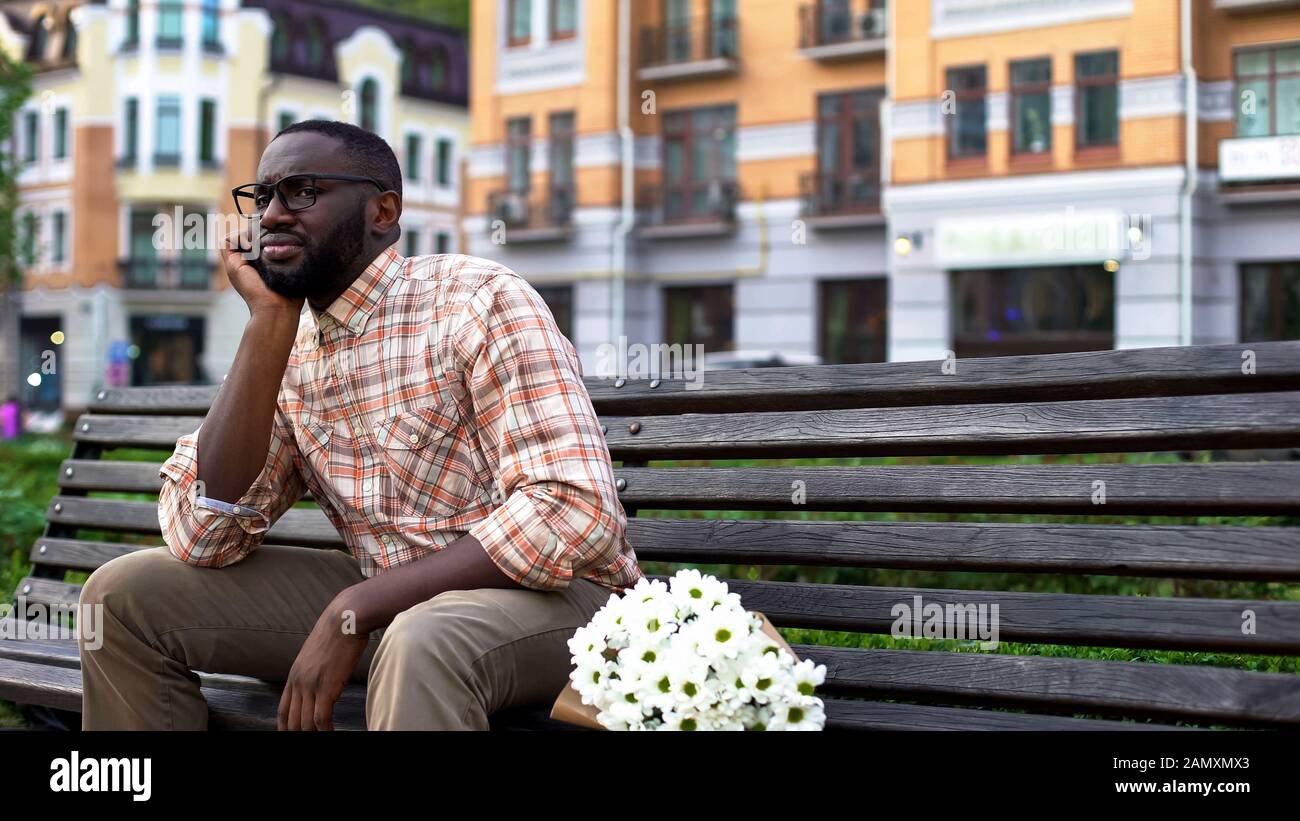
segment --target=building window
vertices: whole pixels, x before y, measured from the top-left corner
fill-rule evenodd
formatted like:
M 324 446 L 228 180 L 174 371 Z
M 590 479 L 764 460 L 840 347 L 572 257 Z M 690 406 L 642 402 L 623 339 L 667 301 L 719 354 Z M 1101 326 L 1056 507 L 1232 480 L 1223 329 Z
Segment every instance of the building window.
M 205 336 L 205 318 L 200 316 L 188 316 L 172 314 L 159 314 L 146 316 L 131 316 L 129 323 L 132 341 L 142 354 L 131 361 L 132 385 L 137 386 L 203 384 L 206 380 L 202 365 Z
M 406 159 L 407 177 L 412 182 L 419 182 L 421 175 L 422 138 L 417 134 L 408 134 L 406 138 Z
M 710 40 L 710 57 L 736 57 L 738 52 L 736 0 L 711 0 L 709 28 Z
M 158 97 L 157 106 L 155 150 L 155 165 L 165 167 L 174 167 L 180 164 L 181 103 L 178 96 L 168 95 Z
M 404 255 L 408 257 L 418 256 L 420 244 L 420 237 L 418 231 L 411 229 L 406 232 L 405 250 Z
M 273 66 L 280 67 L 288 63 L 290 59 L 290 43 L 288 32 L 287 23 L 283 17 L 277 15 L 272 18 L 271 55 L 271 62 Z
M 436 234 L 435 243 L 435 253 L 440 254 L 450 253 L 450 234 L 441 231 Z
M 376 133 L 378 129 L 378 92 L 376 80 L 368 78 L 363 80 L 360 86 L 359 102 L 360 116 L 359 124 L 361 128 Z
M 818 170 L 814 179 L 812 207 L 812 214 L 833 214 L 879 210 L 879 107 L 883 92 L 876 90 L 821 94 L 818 99 Z
M 62 50 L 62 57 L 64 60 L 71 61 L 75 60 L 78 38 L 78 32 L 76 27 L 71 18 L 71 11 L 64 18 L 64 29 L 65 35 Z
M 958 357 L 1040 354 L 1110 349 L 1114 348 L 1115 308 L 1114 276 L 1098 265 L 957 271 L 952 274 L 952 308 L 954 349 Z
M 1013 130 L 1013 152 L 1017 154 L 1042 154 L 1050 151 L 1052 143 L 1051 102 L 1051 87 L 1052 75 L 1050 59 L 1036 59 L 1013 62 L 1010 67 L 1011 95 L 1011 114 Z
M 709 353 L 734 350 L 734 287 L 728 284 L 716 286 L 681 286 L 665 287 L 664 339 L 667 344 L 699 344 L 704 346 L 704 353 Z
M 531 17 L 533 0 L 507 0 L 508 45 L 513 46 L 527 45 L 530 41 L 532 24 Z
M 48 35 L 47 22 L 51 19 L 44 15 L 40 15 L 33 22 L 31 39 L 28 47 L 27 60 L 31 62 L 40 62 L 45 60 L 48 46 Z
M 209 166 L 215 165 L 217 161 L 215 150 L 216 122 L 216 101 L 208 99 L 200 100 L 200 126 L 199 159 L 201 164 Z
M 35 165 L 39 159 L 39 141 L 40 137 L 39 118 L 39 112 L 35 110 L 30 110 L 24 113 L 24 162 L 29 165 Z
M 535 286 L 536 292 L 540 295 L 550 310 L 557 326 L 561 333 L 572 342 L 573 338 L 573 319 L 574 289 L 572 285 L 563 285 L 553 286 Z
M 446 188 L 452 185 L 452 141 L 445 138 L 438 138 L 436 145 L 436 160 L 437 164 L 436 181 L 439 187 Z
M 441 47 L 436 47 L 431 53 L 428 61 L 424 66 L 425 75 L 423 79 L 424 88 L 434 90 L 443 90 L 447 83 L 447 66 L 448 60 L 445 50 Z
M 66 260 L 66 213 L 62 211 L 54 211 L 52 218 L 52 233 L 53 231 L 51 254 L 51 261 L 54 266 L 62 266 Z
M 551 316 L 555 318 L 555 325 L 569 342 L 573 342 L 573 286 L 569 284 L 548 284 L 533 288 L 551 310 Z
M 883 276 L 869 279 L 823 281 L 819 283 L 819 353 L 825 364 L 844 364 L 886 362 L 887 329 L 887 281 Z
M 36 213 L 32 211 L 28 211 L 23 214 L 21 222 L 21 238 L 19 246 L 22 256 L 20 263 L 25 267 L 35 267 L 38 260 L 40 221 Z
M 138 46 L 139 40 L 139 27 L 140 7 L 139 0 L 127 0 L 127 9 L 125 19 L 125 35 L 122 48 L 129 49 Z
M 123 124 L 123 151 L 122 164 L 134 164 L 137 156 L 138 138 L 138 98 L 131 97 L 125 100 Z
M 531 180 L 531 117 L 521 117 L 508 120 L 507 125 L 506 165 L 509 188 L 512 192 L 523 193 L 530 190 Z
M 183 40 L 183 4 L 174 0 L 161 0 L 158 7 L 158 19 L 157 46 L 161 48 L 178 48 L 182 46 Z
M 53 159 L 62 160 L 67 158 L 68 138 L 68 112 L 66 108 L 60 107 L 54 111 L 54 134 Z
M 1300 340 L 1300 262 L 1248 264 L 1241 267 L 1241 342 Z
M 1300 44 L 1266 48 L 1237 49 L 1234 54 L 1237 112 L 1236 135 L 1240 137 L 1251 137 L 1300 134 Z
M 577 23 L 577 0 L 549 0 L 550 8 L 550 24 L 551 38 L 555 40 L 566 39 L 574 37 L 576 33 Z
M 220 23 L 219 0 L 203 0 L 202 7 L 202 45 L 205 50 L 212 52 L 218 52 L 222 50 L 220 40 Z
M 309 28 L 306 41 L 306 55 L 308 66 L 315 69 L 323 69 L 325 62 L 325 38 L 323 30 L 324 26 L 319 22 L 313 22 Z
M 668 112 L 664 115 L 663 168 L 663 214 L 666 221 L 696 218 L 713 218 L 729 216 L 734 200 L 734 183 L 736 176 L 736 110 L 734 105 Z
M 291 112 L 283 111 L 278 114 L 278 131 L 283 131 L 295 123 L 295 115 Z
M 575 116 L 572 111 L 551 114 L 549 128 L 549 184 L 548 221 L 554 224 L 562 225 L 570 223 L 575 202 Z
M 1118 51 L 1076 55 L 1076 144 L 1078 148 L 1113 147 L 1119 144 Z
M 953 92 L 953 116 L 946 118 L 948 125 L 948 156 L 953 159 L 985 156 L 987 149 L 987 72 L 985 66 L 968 67 L 947 69 L 947 88 Z

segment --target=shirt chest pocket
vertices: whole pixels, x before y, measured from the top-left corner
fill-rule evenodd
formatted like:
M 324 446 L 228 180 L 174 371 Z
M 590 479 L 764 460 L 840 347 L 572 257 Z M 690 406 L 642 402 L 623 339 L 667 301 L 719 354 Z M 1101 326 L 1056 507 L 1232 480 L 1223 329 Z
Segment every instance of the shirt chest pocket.
M 385 467 L 389 473 L 390 487 L 400 506 L 399 515 L 443 517 L 454 515 L 476 501 L 483 489 L 477 481 L 468 437 L 459 417 L 455 400 L 413 409 L 374 423 L 374 435 Z

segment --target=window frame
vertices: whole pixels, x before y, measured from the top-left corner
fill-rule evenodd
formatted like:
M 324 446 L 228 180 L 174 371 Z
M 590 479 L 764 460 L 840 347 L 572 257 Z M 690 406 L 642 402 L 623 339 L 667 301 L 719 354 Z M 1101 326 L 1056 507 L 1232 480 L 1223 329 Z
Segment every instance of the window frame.
M 40 146 L 41 135 L 40 120 L 40 113 L 38 109 L 29 109 L 24 112 L 23 131 L 23 164 L 27 167 L 32 167 L 39 164 L 41 155 Z
M 1300 66 L 1296 70 L 1279 73 L 1277 69 L 1277 51 L 1300 47 L 1300 39 L 1286 42 L 1244 46 L 1232 49 L 1231 56 L 1233 66 L 1234 100 L 1240 101 L 1242 77 L 1258 81 L 1262 79 L 1267 80 L 1269 113 L 1268 133 L 1257 137 L 1295 136 L 1291 133 L 1279 135 L 1277 127 L 1277 82 L 1279 78 L 1300 78 Z M 1267 53 L 1269 58 L 1268 73 L 1261 75 L 1243 75 L 1239 73 L 1237 66 L 1239 55 L 1254 52 Z M 1241 123 L 1239 117 L 1234 117 L 1234 137 L 1242 138 L 1240 127 Z
M 454 185 L 454 143 L 450 138 L 443 136 L 435 139 L 435 184 L 442 189 L 451 189 Z
M 533 130 L 531 115 L 506 118 L 505 160 L 506 184 L 508 190 L 517 194 L 529 194 L 532 189 L 532 163 L 531 159 Z M 519 151 L 523 159 L 524 178 L 522 187 L 516 188 L 512 172 L 512 160 L 515 151 Z M 519 132 L 512 131 L 512 125 L 523 123 L 524 127 Z
M 180 0 L 159 0 L 156 8 L 157 12 L 157 27 L 155 33 L 155 48 L 169 50 L 182 49 L 184 45 L 185 28 L 184 21 L 184 3 Z M 165 17 L 175 15 L 179 22 L 179 34 L 175 37 L 163 36 L 163 21 Z
M 198 160 L 200 167 L 209 168 L 215 167 L 220 163 L 217 157 L 218 125 L 217 101 L 213 98 L 200 98 L 199 102 L 198 135 Z M 207 128 L 205 133 L 205 124 Z
M 565 0 L 548 0 L 548 31 L 551 41 L 562 41 L 576 38 L 577 34 L 579 11 L 578 4 L 579 0 L 567 0 L 574 4 L 573 17 L 574 23 L 573 28 L 565 30 L 558 29 L 557 25 L 559 4 Z
M 1121 78 L 1120 52 L 1118 48 L 1110 48 L 1077 53 L 1073 54 L 1074 64 L 1074 148 L 1076 155 L 1100 154 L 1105 155 L 1114 154 L 1119 151 L 1121 139 L 1121 128 L 1119 83 Z M 1084 89 L 1112 85 L 1116 88 L 1115 141 L 1111 143 L 1083 143 L 1084 127 L 1083 109 Z M 1101 77 L 1082 77 L 1079 70 L 1082 58 L 1110 54 L 1115 55 L 1115 69 L 1113 75 Z
M 506 0 L 507 11 L 506 16 L 506 40 L 507 46 L 512 48 L 526 46 L 531 44 L 532 38 L 531 34 L 532 26 L 532 6 L 533 0 Z M 514 33 L 518 14 L 522 4 L 526 4 L 528 8 L 528 17 L 529 29 L 528 33 L 520 37 L 516 37 Z
M 705 285 L 667 285 L 662 287 L 663 311 L 663 340 L 668 344 L 703 344 L 705 353 L 736 351 L 736 288 L 733 282 Z M 725 300 L 725 311 L 729 320 L 725 336 L 727 340 L 725 346 L 710 348 L 709 343 L 724 336 L 714 333 L 714 340 L 679 339 L 672 333 L 674 301 L 679 299 L 690 307 L 698 304 L 703 306 L 702 310 L 707 314 L 712 310 L 721 310 Z M 711 303 L 710 299 L 716 299 L 716 303 Z
M 987 162 L 989 150 L 988 107 L 989 84 L 987 63 L 958 65 L 946 67 L 945 74 L 946 87 L 953 92 L 954 111 L 952 117 L 945 117 L 945 156 L 948 164 L 983 164 Z M 984 108 L 984 116 L 982 124 L 983 140 L 983 150 L 977 153 L 954 153 L 954 137 L 960 117 L 960 106 L 965 102 L 973 102 L 977 100 L 982 101 Z M 977 88 L 966 88 L 958 90 L 958 83 L 954 82 L 954 74 L 958 72 L 976 72 L 982 72 L 982 84 Z
M 693 205 L 697 191 L 708 188 L 715 180 L 734 185 L 738 182 L 737 144 L 739 127 L 737 106 L 733 103 L 719 104 L 672 109 L 664 112 L 661 139 L 661 158 L 663 171 L 660 176 L 661 206 L 666 220 L 674 222 L 712 221 L 718 216 L 710 211 L 698 213 Z M 731 155 L 729 161 L 722 146 L 727 140 L 713 140 L 713 146 L 709 153 L 710 173 L 699 181 L 695 179 L 694 163 L 696 142 L 702 134 L 715 131 L 720 128 L 729 128 Z M 682 142 L 683 178 L 680 184 L 670 185 L 667 178 L 667 156 L 669 147 L 676 139 Z M 680 215 L 668 216 L 667 198 L 671 192 L 681 192 L 683 207 Z M 696 118 L 707 116 L 712 120 L 711 128 L 703 128 Z
M 818 353 L 824 364 L 852 364 L 886 362 L 888 354 L 889 313 L 889 284 L 887 275 L 823 279 L 817 281 L 817 337 Z M 829 315 L 835 305 L 848 304 L 850 314 L 858 315 L 858 305 L 851 294 L 844 292 L 856 286 L 864 289 L 860 296 L 869 303 L 879 298 L 879 310 L 868 315 L 879 320 L 881 327 L 879 338 L 867 343 L 873 354 L 866 358 L 855 358 L 848 360 L 830 356 Z M 844 289 L 838 293 L 827 292 Z
M 949 270 L 947 278 L 950 310 L 949 331 L 952 347 L 959 358 L 1024 355 L 1113 349 L 1118 338 L 1117 275 L 1106 271 L 1101 264 L 1061 264 L 1032 266 Z M 1059 281 L 1065 276 L 1077 277 L 1074 299 L 1086 294 L 1089 273 L 1109 278 L 1109 332 L 1090 330 L 1016 332 L 1003 326 L 1009 308 L 1019 307 L 998 299 L 1006 296 L 1012 277 L 1035 271 L 1050 281 Z M 977 304 L 969 310 L 962 303 L 958 280 L 967 276 L 984 285 L 975 292 Z M 963 333 L 959 323 L 964 321 L 969 327 Z
M 1054 69 L 1051 57 L 1046 55 L 1013 60 L 1008 63 L 1008 82 L 1010 129 L 1010 154 L 1016 158 L 1039 158 L 1052 156 L 1055 141 L 1052 120 L 1052 85 L 1054 74 Z M 1018 150 L 1017 145 L 1017 128 L 1019 121 L 1019 107 L 1022 96 L 1046 94 L 1048 102 L 1047 143 L 1044 151 Z M 1047 67 L 1047 77 L 1044 82 L 1016 84 L 1015 67 L 1034 63 L 1045 63 Z
M 61 267 L 67 264 L 67 234 L 68 212 L 62 209 L 55 209 L 51 215 L 51 230 L 52 234 L 50 266 L 55 267 Z
M 422 175 L 423 143 L 423 136 L 419 132 L 411 131 L 405 134 L 404 155 L 404 172 L 407 180 L 413 183 L 420 183 Z
M 178 167 L 181 162 L 181 158 L 184 147 L 182 142 L 183 130 L 183 104 L 180 95 L 166 94 L 155 97 L 154 138 L 154 165 L 160 167 Z M 175 153 L 167 153 L 162 150 L 162 131 L 164 102 L 169 114 L 174 112 L 176 131 Z
M 52 160 L 57 161 L 67 160 L 69 153 L 69 122 L 68 110 L 66 106 L 59 106 L 54 109 L 52 128 L 53 133 Z
M 1285 336 L 1283 322 L 1285 303 L 1283 296 L 1283 266 L 1295 266 L 1300 269 L 1300 262 L 1295 260 L 1274 260 L 1242 262 L 1238 267 L 1239 296 L 1238 301 L 1238 341 L 1244 343 L 1275 341 L 1288 341 L 1293 338 Z M 1249 302 L 1246 296 L 1247 278 L 1252 269 L 1264 269 L 1268 274 L 1268 286 L 1270 313 L 1268 320 L 1270 327 L 1264 337 L 1247 333 L 1247 325 Z M 1300 270 L 1295 275 L 1300 278 Z
M 829 213 L 874 213 L 880 211 L 881 148 L 882 131 L 879 110 L 886 91 L 881 86 L 864 88 L 827 91 L 817 94 L 815 116 L 817 149 L 815 179 L 817 201 L 819 208 L 827 204 L 823 186 L 830 175 L 824 170 L 822 149 L 825 144 L 825 129 L 832 124 L 841 129 L 837 153 L 837 171 L 833 178 L 846 188 L 856 173 L 861 172 L 876 185 L 876 197 L 861 206 L 847 198 Z M 865 99 L 866 111 L 862 118 L 874 138 L 875 151 L 868 166 L 859 170 L 853 163 L 853 134 L 859 120 L 858 107 Z M 838 98 L 842 107 L 838 115 L 823 114 L 823 102 L 830 98 Z

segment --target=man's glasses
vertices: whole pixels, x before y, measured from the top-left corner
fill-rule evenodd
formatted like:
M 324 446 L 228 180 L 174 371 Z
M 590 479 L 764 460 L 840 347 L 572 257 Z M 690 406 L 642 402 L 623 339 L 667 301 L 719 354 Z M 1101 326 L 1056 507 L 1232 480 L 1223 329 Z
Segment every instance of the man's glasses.
M 276 196 L 285 210 L 291 212 L 302 211 L 314 205 L 319 191 L 315 184 L 319 180 L 350 182 L 362 182 L 372 184 L 382 192 L 389 190 L 373 178 L 362 176 L 312 173 L 287 176 L 273 184 L 253 183 L 244 185 L 231 190 L 240 216 L 259 219 L 270 205 L 272 196 Z

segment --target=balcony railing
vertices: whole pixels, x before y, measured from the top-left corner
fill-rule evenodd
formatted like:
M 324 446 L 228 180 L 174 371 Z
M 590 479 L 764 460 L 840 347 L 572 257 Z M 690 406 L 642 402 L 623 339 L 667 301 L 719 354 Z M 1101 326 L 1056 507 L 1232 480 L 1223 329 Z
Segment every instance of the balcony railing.
M 739 26 L 736 17 L 711 15 L 690 18 L 684 21 L 642 27 L 639 78 L 645 80 L 658 80 L 715 76 L 733 73 L 738 69 L 739 47 Z
M 684 187 L 646 186 L 641 190 L 642 219 L 638 234 L 647 238 L 682 238 L 696 236 L 710 236 L 728 233 L 734 229 L 739 192 L 738 185 L 735 180 L 716 178 L 702 183 Z
M 211 286 L 211 278 L 216 264 L 204 259 L 144 259 L 139 258 L 118 261 L 124 288 L 136 290 L 176 290 L 193 291 L 208 290 Z
M 821 172 L 809 172 L 801 176 L 800 185 L 804 217 L 813 220 L 816 227 L 833 227 L 842 224 L 846 227 L 858 225 L 878 217 L 880 213 L 880 187 L 878 174 L 857 173 L 846 175 Z
M 494 230 L 498 221 L 504 224 L 507 230 L 506 239 L 508 243 L 553 241 L 565 239 L 572 233 L 575 192 L 571 186 L 554 186 L 537 193 L 522 191 L 499 191 L 490 193 L 488 202 L 489 230 Z
M 808 3 L 800 7 L 800 49 L 805 55 L 815 59 L 840 59 L 884 51 L 886 45 L 888 16 L 885 0 L 844 0 L 840 2 L 826 2 Z

